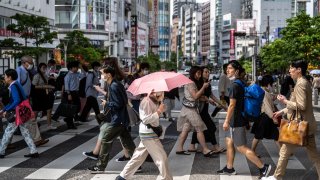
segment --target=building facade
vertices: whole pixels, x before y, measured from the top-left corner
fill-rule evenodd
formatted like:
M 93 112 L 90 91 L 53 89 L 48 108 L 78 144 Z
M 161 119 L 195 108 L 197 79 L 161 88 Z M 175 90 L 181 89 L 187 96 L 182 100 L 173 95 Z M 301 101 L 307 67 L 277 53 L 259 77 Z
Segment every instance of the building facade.
M 178 17 L 178 18 L 182 17 L 180 16 L 181 14 L 181 8 L 183 5 L 196 4 L 196 0 L 174 0 L 173 5 L 173 12 L 172 19 L 174 19 Z
M 110 43 L 110 37 L 115 38 L 115 34 L 117 27 L 116 20 L 117 22 L 116 15 L 118 11 L 118 6 L 117 2 L 113 1 L 105 0 L 97 2 L 82 0 L 67 0 L 69 1 L 61 0 L 55 0 L 55 25 L 59 30 L 58 38 L 63 39 L 68 32 L 75 30 L 79 30 L 83 31 L 85 36 L 98 47 L 108 46 L 109 48 L 110 55 L 115 56 L 117 55 L 117 45 Z
M 15 34 L 10 31 L 6 29 L 9 24 L 15 23 L 17 22 L 9 17 L 13 16 L 18 13 L 21 14 L 40 16 L 47 18 L 49 24 L 53 26 L 55 17 L 54 6 L 55 3 L 54 0 L 35 0 L 31 1 L 21 0 L 2 0 L 0 3 L 0 41 L 9 38 L 15 39 L 18 43 L 23 44 L 25 43 L 25 39 L 19 38 L 19 35 Z M 5 62 L 1 63 L 7 67 L 0 67 L 0 69 L 4 70 L 9 68 L 14 68 L 17 66 L 17 62 L 14 58 L 9 55 L 5 54 L 5 51 L 11 51 L 7 49 L 5 50 L 0 50 L 0 58 L 5 58 Z M 51 49 L 55 48 L 58 44 L 58 40 L 54 40 L 52 44 L 46 43 L 48 44 L 41 45 L 41 47 Z M 51 58 L 50 52 L 42 55 L 39 59 L 40 62 L 47 62 Z M 34 47 L 33 40 L 28 40 L 27 47 Z M 1 70 L 0 74 L 4 73 Z
M 202 13 L 200 8 L 197 10 L 193 11 L 192 16 L 192 21 L 191 38 L 192 36 L 191 43 L 191 57 L 193 60 L 193 61 L 198 63 L 199 64 L 203 64 L 205 60 L 203 60 L 201 55 L 202 49 L 201 45 L 202 43 Z
M 220 66 L 223 64 L 235 59 L 235 45 L 234 34 L 236 26 L 236 19 L 242 18 L 242 14 L 244 13 L 241 12 L 242 6 L 242 1 L 238 0 L 239 1 L 229 1 L 217 0 L 215 4 L 216 4 L 216 32 L 217 44 L 220 44 L 217 46 L 217 55 L 218 63 Z
M 114 0 L 101 0 L 97 1 L 91 0 L 55 0 L 55 25 L 58 29 L 58 39 L 64 39 L 67 33 L 75 30 L 79 30 L 83 32 L 85 37 L 89 38 L 91 44 L 97 48 L 106 49 L 109 53 L 108 55 L 112 57 L 117 57 L 121 65 L 131 64 L 131 48 L 132 44 L 131 39 L 131 29 L 130 25 L 131 11 L 131 0 L 120 1 Z
M 257 1 L 253 1 L 253 19 L 255 20 L 255 24 L 256 30 L 260 37 L 264 33 L 268 34 L 267 31 L 267 27 L 269 23 L 269 34 L 271 34 L 272 34 L 273 30 L 278 28 L 281 27 L 285 27 L 286 25 L 286 19 L 290 18 L 292 17 L 291 8 L 290 8 L 292 3 L 291 0 L 272 1 L 256 0 Z M 269 36 L 270 40 L 272 39 L 272 36 Z M 269 16 L 269 21 L 268 19 Z
M 171 44 L 170 48 L 171 52 L 176 52 L 177 50 L 179 38 L 179 18 L 174 18 L 172 22 L 173 24 L 171 28 Z
M 165 61 L 169 60 L 170 54 L 170 0 L 158 0 L 158 37 L 159 47 L 158 52 L 161 61 Z
M 132 40 L 133 47 L 131 53 L 132 57 L 135 57 L 144 56 L 148 54 L 149 44 L 148 33 L 149 35 L 149 20 L 148 1 L 146 0 L 132 0 L 132 16 L 135 16 L 137 20 L 137 26 L 132 26 L 132 36 L 136 36 L 132 38 L 133 42 Z
M 201 8 L 202 16 L 202 21 L 201 40 L 201 56 L 203 61 L 205 61 L 205 64 L 209 62 L 205 60 L 209 60 L 210 54 L 210 37 L 211 39 L 210 32 L 210 2 L 206 2 L 208 3 L 203 3 Z M 214 22 L 211 23 L 214 24 Z

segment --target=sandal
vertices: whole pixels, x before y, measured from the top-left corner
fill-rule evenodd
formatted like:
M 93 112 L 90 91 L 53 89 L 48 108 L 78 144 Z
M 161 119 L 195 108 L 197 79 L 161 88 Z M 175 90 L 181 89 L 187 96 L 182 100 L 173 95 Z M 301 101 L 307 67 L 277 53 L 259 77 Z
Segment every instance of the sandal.
M 217 152 L 222 153 L 223 153 L 227 151 L 227 149 L 223 148 L 222 148 Z
M 212 150 L 214 154 L 216 154 L 223 153 L 227 151 L 225 148 L 221 148 L 217 150 Z
M 211 151 L 207 153 L 202 155 L 204 155 L 204 157 L 213 157 L 215 155 L 213 151 Z
M 179 155 L 192 155 L 186 151 L 176 151 L 176 154 Z
M 195 152 L 195 153 L 199 151 L 195 149 L 193 150 L 189 150 L 186 152 L 193 152 L 191 153 Z

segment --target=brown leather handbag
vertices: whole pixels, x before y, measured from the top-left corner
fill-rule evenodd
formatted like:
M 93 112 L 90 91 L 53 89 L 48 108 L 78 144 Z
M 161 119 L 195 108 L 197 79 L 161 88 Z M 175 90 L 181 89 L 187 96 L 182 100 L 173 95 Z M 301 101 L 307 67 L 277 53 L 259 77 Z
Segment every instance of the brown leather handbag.
M 282 119 L 281 118 L 281 122 L 279 132 L 279 137 L 278 141 L 282 143 L 286 143 L 301 146 L 306 146 L 307 144 L 308 124 L 308 122 L 304 120 L 303 119 L 299 110 L 297 109 L 293 115 L 291 116 L 290 120 Z M 299 115 L 300 113 L 300 118 L 298 117 Z

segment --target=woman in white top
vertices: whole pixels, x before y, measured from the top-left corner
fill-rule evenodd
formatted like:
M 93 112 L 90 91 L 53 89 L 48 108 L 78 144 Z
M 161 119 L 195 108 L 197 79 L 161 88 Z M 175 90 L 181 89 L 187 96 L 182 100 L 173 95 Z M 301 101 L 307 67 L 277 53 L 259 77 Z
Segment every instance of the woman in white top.
M 163 103 L 159 103 L 163 101 L 164 96 L 164 92 L 152 92 L 149 96 L 145 97 L 141 102 L 139 108 L 139 113 L 141 121 L 139 128 L 139 135 L 141 140 L 139 146 L 135 150 L 133 155 L 129 162 L 126 165 L 123 170 L 120 174 L 115 180 L 131 179 L 134 174 L 143 163 L 149 154 L 157 166 L 160 172 L 161 180 L 171 180 L 173 179 L 168 166 L 168 160 L 167 155 L 162 145 L 158 136 L 152 129 L 148 127 L 150 125 L 154 127 L 159 126 L 159 116 L 165 111 L 165 107 Z

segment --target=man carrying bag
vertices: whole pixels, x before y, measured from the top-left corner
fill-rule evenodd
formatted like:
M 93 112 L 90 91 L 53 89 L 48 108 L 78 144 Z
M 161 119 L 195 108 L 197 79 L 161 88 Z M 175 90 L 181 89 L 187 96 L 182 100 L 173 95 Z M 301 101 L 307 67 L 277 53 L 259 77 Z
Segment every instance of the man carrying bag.
M 296 121 L 296 117 L 291 118 L 295 114 L 299 116 L 298 118 L 302 117 L 303 120 L 308 122 L 308 125 L 305 137 L 306 142 L 301 144 L 300 145 L 304 145 L 309 158 L 315 165 L 319 177 L 320 174 L 320 155 L 317 150 L 315 139 L 315 135 L 317 126 L 314 115 L 313 111 L 312 100 L 312 91 L 311 84 L 307 81 L 305 77 L 308 65 L 305 61 L 300 60 L 292 63 L 291 64 L 289 72 L 292 79 L 296 81 L 296 84 L 289 100 L 283 95 L 278 95 L 277 99 L 287 107 L 275 113 L 273 118 L 275 119 L 283 114 L 287 114 L 288 119 Z M 285 174 L 286 167 L 288 163 L 289 158 L 291 155 L 299 145 L 293 145 L 293 142 L 287 142 L 280 137 L 284 134 L 280 131 L 279 140 L 284 142 L 280 150 L 280 155 L 276 169 L 274 175 L 263 179 L 273 180 L 276 179 L 282 179 Z M 281 123 L 282 129 L 285 122 L 283 119 Z M 301 116 L 296 113 L 301 113 Z M 315 176 L 314 179 L 318 179 Z

